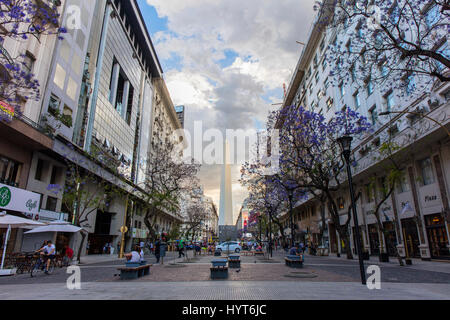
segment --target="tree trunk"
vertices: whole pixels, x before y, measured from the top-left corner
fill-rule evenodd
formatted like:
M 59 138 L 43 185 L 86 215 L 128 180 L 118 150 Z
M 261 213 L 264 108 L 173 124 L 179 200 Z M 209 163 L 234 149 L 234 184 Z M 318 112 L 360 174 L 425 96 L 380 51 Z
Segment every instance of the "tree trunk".
M 87 235 L 83 232 L 81 232 L 82 239 L 81 240 L 81 241 L 77 255 L 77 259 L 78 263 L 81 263 L 81 254 L 83 249 L 84 251 L 84 243 L 86 236 Z

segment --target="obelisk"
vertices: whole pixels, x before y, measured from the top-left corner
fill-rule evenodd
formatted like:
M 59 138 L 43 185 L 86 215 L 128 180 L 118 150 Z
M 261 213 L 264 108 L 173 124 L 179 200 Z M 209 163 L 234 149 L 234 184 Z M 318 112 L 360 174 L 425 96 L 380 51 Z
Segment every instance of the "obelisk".
M 231 173 L 231 163 L 229 145 L 228 141 L 226 141 L 224 147 L 224 152 L 223 154 L 224 158 L 222 170 L 221 185 L 220 197 L 219 218 L 219 241 L 236 240 L 236 233 L 233 216 L 232 186 Z

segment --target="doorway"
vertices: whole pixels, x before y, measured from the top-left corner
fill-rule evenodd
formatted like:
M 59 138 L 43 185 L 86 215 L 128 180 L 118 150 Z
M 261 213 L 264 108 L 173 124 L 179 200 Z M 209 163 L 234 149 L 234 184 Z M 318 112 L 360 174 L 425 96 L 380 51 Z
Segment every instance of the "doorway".
M 379 255 L 380 253 L 380 246 L 378 229 L 376 224 L 370 224 L 372 225 L 368 225 L 369 241 L 370 245 L 371 255 Z
M 408 218 L 410 219 L 405 219 L 401 220 L 405 245 L 406 256 L 413 258 L 420 258 L 420 252 L 419 247 L 420 243 L 416 223 L 413 218 Z
M 448 246 L 448 241 L 444 218 L 439 214 L 427 216 L 425 218 L 428 239 L 431 255 L 432 258 L 445 259 L 450 259 L 450 254 Z

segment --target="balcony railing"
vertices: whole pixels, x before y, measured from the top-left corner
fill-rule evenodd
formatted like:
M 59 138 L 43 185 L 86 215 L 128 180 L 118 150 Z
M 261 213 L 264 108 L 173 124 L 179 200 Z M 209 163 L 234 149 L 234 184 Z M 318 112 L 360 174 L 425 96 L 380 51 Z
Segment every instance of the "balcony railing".
M 9 64 L 14 64 L 14 61 L 11 56 L 6 49 L 6 48 L 3 47 L 1 43 L 0 44 L 0 56 L 3 56 Z

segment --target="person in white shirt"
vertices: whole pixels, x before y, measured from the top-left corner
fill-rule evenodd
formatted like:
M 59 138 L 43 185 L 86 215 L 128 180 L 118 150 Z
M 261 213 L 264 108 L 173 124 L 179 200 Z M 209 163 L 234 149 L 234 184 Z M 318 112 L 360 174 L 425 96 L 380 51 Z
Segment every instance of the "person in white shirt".
M 48 268 L 49 270 L 51 260 L 54 260 L 56 256 L 56 250 L 55 245 L 52 244 L 52 241 L 48 241 L 47 244 L 47 246 L 43 247 L 43 251 L 47 259 L 46 264 L 46 268 L 45 273 L 48 273 Z
M 140 263 L 142 260 L 141 254 L 139 252 L 139 246 L 136 246 L 135 250 L 130 253 L 126 254 L 125 255 L 126 260 L 127 258 L 127 262 L 132 263 Z

